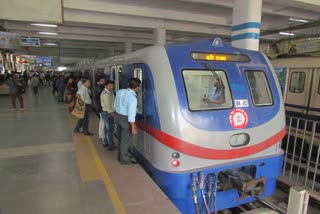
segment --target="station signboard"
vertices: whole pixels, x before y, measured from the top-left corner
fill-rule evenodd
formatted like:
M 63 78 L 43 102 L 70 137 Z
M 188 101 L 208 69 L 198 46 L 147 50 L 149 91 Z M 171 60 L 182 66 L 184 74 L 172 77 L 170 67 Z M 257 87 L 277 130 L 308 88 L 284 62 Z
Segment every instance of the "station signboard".
M 40 39 L 38 38 L 28 38 L 24 37 L 20 39 L 20 42 L 21 46 L 40 46 Z

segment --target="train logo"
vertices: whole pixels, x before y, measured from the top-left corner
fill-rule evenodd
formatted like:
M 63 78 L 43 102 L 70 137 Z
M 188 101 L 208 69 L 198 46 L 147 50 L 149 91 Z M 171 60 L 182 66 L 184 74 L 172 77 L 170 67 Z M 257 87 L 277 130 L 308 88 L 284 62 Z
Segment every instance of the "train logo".
M 248 123 L 248 116 L 246 112 L 244 110 L 240 109 L 235 109 L 233 110 L 232 110 L 229 117 L 229 121 L 231 125 L 233 128 L 242 129 L 246 127 Z

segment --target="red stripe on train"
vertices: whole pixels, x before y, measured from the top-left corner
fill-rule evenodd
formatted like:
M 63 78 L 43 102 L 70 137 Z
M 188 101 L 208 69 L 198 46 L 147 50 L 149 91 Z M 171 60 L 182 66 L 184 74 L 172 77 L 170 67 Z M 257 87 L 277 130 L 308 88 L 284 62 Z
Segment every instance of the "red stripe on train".
M 163 144 L 175 150 L 188 155 L 201 158 L 210 159 L 214 159 L 218 160 L 238 158 L 254 154 L 262 151 L 272 146 L 283 139 L 286 134 L 286 128 L 284 128 L 279 132 L 273 136 L 257 144 L 251 146 L 247 146 L 242 148 L 222 150 L 202 147 L 179 139 L 174 137 L 155 128 L 151 126 L 140 123 L 138 126 L 156 139 Z

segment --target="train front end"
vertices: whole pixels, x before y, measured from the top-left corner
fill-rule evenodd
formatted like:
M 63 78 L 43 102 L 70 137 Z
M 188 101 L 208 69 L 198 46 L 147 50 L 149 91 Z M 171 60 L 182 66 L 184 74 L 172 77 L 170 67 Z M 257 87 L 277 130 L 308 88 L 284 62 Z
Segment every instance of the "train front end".
M 259 52 L 238 49 L 227 45 L 218 38 L 185 45 L 170 45 L 166 47 L 166 51 L 172 74 L 163 73 L 163 80 L 173 84 L 166 84 L 166 91 L 170 91 L 169 96 L 158 90 L 157 94 L 161 131 L 154 135 L 159 144 L 155 144 L 152 159 L 151 175 L 154 179 L 179 209 L 183 213 L 206 213 L 233 207 L 255 200 L 255 196 L 264 197 L 274 193 L 277 176 L 281 175 L 283 152 L 280 147 L 281 140 L 285 135 L 285 118 L 283 104 L 279 87 L 276 77 L 267 58 Z

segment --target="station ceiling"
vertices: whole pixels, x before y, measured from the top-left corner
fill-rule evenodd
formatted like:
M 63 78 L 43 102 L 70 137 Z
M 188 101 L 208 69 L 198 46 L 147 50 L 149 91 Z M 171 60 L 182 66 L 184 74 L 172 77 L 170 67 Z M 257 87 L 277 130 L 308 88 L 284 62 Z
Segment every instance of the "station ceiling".
M 94 57 L 107 57 L 114 53 L 115 55 L 123 53 L 125 41 L 131 41 L 133 45 L 133 51 L 153 44 L 153 28 L 165 28 L 167 32 L 167 43 L 173 43 L 189 41 L 199 38 L 220 36 L 227 40 L 230 39 L 232 23 L 233 0 L 115 0 L 63 0 L 63 23 L 54 28 L 34 26 L 29 22 L 22 22 L 6 20 L 0 20 L 2 30 L 18 34 L 22 36 L 40 38 L 42 44 L 58 44 L 54 46 L 42 45 L 41 47 L 25 48 L 19 52 L 40 55 L 52 55 L 59 56 L 61 64 L 71 64 L 83 58 Z M 320 34 L 319 22 L 320 18 L 320 0 L 263 0 L 261 27 L 261 40 L 274 41 L 287 38 L 278 32 L 282 31 L 294 33 L 296 37 L 308 37 Z M 57 35 L 39 35 L 40 31 L 57 33 Z M 288 20 L 291 18 L 307 20 L 307 23 L 298 22 Z

